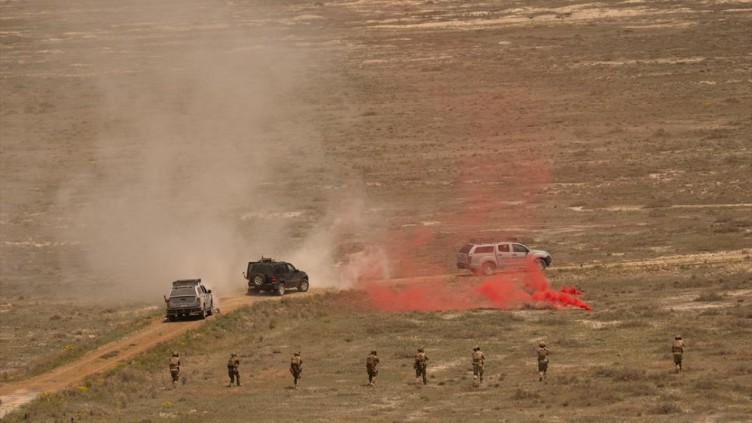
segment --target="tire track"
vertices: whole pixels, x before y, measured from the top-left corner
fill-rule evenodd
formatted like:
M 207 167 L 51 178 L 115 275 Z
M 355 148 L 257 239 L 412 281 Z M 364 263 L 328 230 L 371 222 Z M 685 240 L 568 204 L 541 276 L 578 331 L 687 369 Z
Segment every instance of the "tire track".
M 56 392 L 81 382 L 88 376 L 106 371 L 129 359 L 162 343 L 199 327 L 205 320 L 170 322 L 161 317 L 155 317 L 148 326 L 89 352 L 73 362 L 67 363 L 48 372 L 23 381 L 8 384 L 0 387 L 0 418 L 22 405 L 31 401 L 38 395 L 47 392 Z M 275 301 L 283 297 L 261 297 L 242 294 L 232 297 L 220 298 L 221 311 L 229 312 L 258 301 Z M 312 295 L 323 292 L 323 289 L 313 289 L 305 293 L 293 293 L 293 297 Z
M 201 320 L 171 323 L 162 318 L 154 318 L 147 327 L 126 336 L 120 339 L 101 346 L 73 362 L 68 363 L 41 375 L 22 381 L 5 385 L 0 388 L 0 418 L 22 405 L 31 401 L 38 395 L 47 392 L 56 392 L 81 382 L 88 376 L 112 369 L 120 363 L 154 347 L 160 343 L 174 338 L 190 330 L 196 329 L 206 321 Z M 712 263 L 736 263 L 749 261 L 749 253 L 744 250 L 734 250 L 708 253 L 666 256 L 645 260 L 610 263 L 593 263 L 555 267 L 563 270 L 602 267 L 631 267 L 696 265 Z M 226 312 L 232 311 L 259 301 L 275 301 L 283 297 L 260 297 L 241 294 L 236 296 L 220 298 L 221 309 Z M 459 276 L 468 276 L 466 272 L 449 274 L 397 279 L 382 282 L 397 285 L 448 281 Z M 323 293 L 331 289 L 312 289 L 305 293 L 293 293 L 295 297 Z

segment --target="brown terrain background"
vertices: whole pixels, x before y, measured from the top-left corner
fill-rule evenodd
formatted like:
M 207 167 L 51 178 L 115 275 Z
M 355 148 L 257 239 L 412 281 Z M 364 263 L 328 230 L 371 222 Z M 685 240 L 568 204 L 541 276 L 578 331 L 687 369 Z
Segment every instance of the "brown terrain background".
M 744 421 L 752 410 L 749 379 L 752 342 L 752 9 L 751 1 L 352 1 L 0 1 L 0 406 L 50 391 L 6 419 L 117 421 L 243 421 L 253 404 L 260 420 L 456 421 L 471 417 L 485 421 L 596 421 L 605 414 L 629 420 Z M 548 276 L 553 286 L 576 284 L 594 310 L 545 309 L 526 303 L 509 310 L 452 311 L 451 305 L 426 313 L 383 313 L 357 291 L 322 294 L 322 288 L 358 288 L 365 278 L 444 284 L 459 295 L 478 280 L 455 270 L 454 253 L 471 238 L 497 239 L 511 236 L 554 255 Z M 509 345 L 559 340 L 561 373 L 542 388 L 508 384 L 525 373 L 505 369 L 485 391 L 468 389 L 460 369 L 471 343 L 480 342 L 497 363 L 526 363 L 530 358 Z M 161 321 L 162 296 L 173 279 L 202 277 L 229 306 L 220 316 L 168 330 Z M 244 265 L 262 255 L 288 260 L 310 273 L 313 291 L 271 303 L 245 296 Z M 363 358 L 376 345 L 388 355 L 380 394 L 359 386 L 351 394 L 331 350 Z M 196 374 L 176 394 L 148 375 L 163 352 L 196 346 L 194 366 L 213 361 L 217 371 Z M 299 400 L 275 380 L 287 379 L 284 361 L 292 348 L 303 348 L 321 368 Z M 220 385 L 224 355 L 231 347 L 261 370 L 225 405 Z M 433 352 L 438 382 L 419 392 L 409 385 L 411 351 L 425 343 Z M 676 331 L 687 335 L 696 368 L 665 383 L 672 366 L 664 350 Z M 46 386 L 35 379 L 88 361 L 108 361 Z M 127 360 L 139 370 L 114 367 Z M 388 360 L 409 362 L 390 370 Z

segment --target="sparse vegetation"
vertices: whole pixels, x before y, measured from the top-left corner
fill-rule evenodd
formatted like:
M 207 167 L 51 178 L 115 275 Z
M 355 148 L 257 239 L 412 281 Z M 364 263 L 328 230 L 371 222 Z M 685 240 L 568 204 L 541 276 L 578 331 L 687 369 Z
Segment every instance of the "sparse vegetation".
M 46 319 L 50 323 L 44 324 L 39 321 L 45 319 L 44 314 L 38 313 L 38 309 L 53 310 L 71 310 L 71 303 L 38 303 L 32 307 L 20 300 L 12 305 L 11 312 L 2 315 L 2 330 L 11 330 L 20 335 L 3 341 L 5 371 L 3 378 L 5 382 L 15 381 L 40 374 L 81 357 L 85 353 L 145 326 L 162 314 L 162 310 L 140 306 L 141 310 L 133 311 L 132 305 L 125 306 L 117 311 L 109 307 L 74 305 L 75 312 L 64 315 L 60 312 L 54 312 Z
M 236 240 L 247 250 L 262 226 L 283 244 L 338 252 L 334 261 L 375 241 L 407 262 L 391 257 L 392 276 L 454 273 L 456 247 L 476 236 L 518 235 L 550 250 L 556 260 L 547 272 L 554 285 L 576 286 L 594 310 L 550 309 L 527 304 L 518 309 L 380 313 L 358 292 L 286 298 L 214 316 L 195 330 L 59 393 L 47 392 L 3 421 L 163 422 L 248 421 L 485 421 L 747 421 L 750 414 L 752 332 L 750 170 L 749 14 L 735 2 L 551 2 L 468 2 L 309 1 L 193 2 L 98 2 L 94 9 L 78 0 L 43 2 L 2 1 L 0 124 L 0 348 L 0 388 L 57 367 L 145 325 L 162 314 L 160 297 L 143 288 L 153 280 L 132 251 L 144 249 L 162 273 L 181 266 L 163 266 L 163 250 L 183 244 L 187 232 L 199 233 L 201 260 Z M 139 302 L 123 306 L 120 299 L 91 304 L 91 294 L 119 280 L 133 281 L 136 269 L 148 274 L 126 292 Z M 480 342 L 488 358 L 484 386 L 473 388 L 468 350 Z M 428 348 L 430 384 L 414 386 L 411 358 L 418 345 Z M 538 383 L 533 346 L 546 338 L 552 351 L 548 381 Z M 226 389 L 224 365 L 229 350 L 241 356 L 242 389 Z M 374 347 L 384 357 L 377 387 L 366 387 L 363 359 Z M 291 391 L 287 363 L 292 350 L 304 351 L 303 390 Z M 678 332 L 686 338 L 685 372 L 674 374 L 669 340 Z M 180 386 L 171 389 L 165 359 L 173 348 L 183 353 Z M 230 271 L 231 254 L 192 263 Z M 149 220 L 159 210 L 186 211 L 182 219 Z M 330 230 L 333 245 L 312 242 L 310 234 Z M 340 213 L 352 207 L 360 219 L 340 219 Z M 153 230 L 168 223 L 177 230 L 168 236 Z M 124 219 L 95 221 L 123 209 Z M 661 258 L 708 253 L 673 262 Z M 269 189 L 281 182 L 282 195 Z
M 252 403 L 254 415 L 261 420 L 292 421 L 298 416 L 333 421 L 405 421 L 418 409 L 423 419 L 447 421 L 480 409 L 497 410 L 514 421 L 536 420 L 541 406 L 549 418 L 568 419 L 572 412 L 584 421 L 593 421 L 615 407 L 625 421 L 649 416 L 744 413 L 736 394 L 752 389 L 748 370 L 741 364 L 750 345 L 752 325 L 744 315 L 720 313 L 697 320 L 693 296 L 677 303 L 673 285 L 660 283 L 667 278 L 691 278 L 693 270 L 679 270 L 643 275 L 639 285 L 650 288 L 650 297 L 636 289 L 623 289 L 633 279 L 626 274 L 585 281 L 579 286 L 594 298 L 607 291 L 619 292 L 620 302 L 613 307 L 596 307 L 590 313 L 579 310 L 477 310 L 422 313 L 382 313 L 373 309 L 363 292 L 348 292 L 264 302 L 210 319 L 198 329 L 139 356 L 115 370 L 87 379 L 83 385 L 45 396 L 7 419 L 18 422 L 26 412 L 43 419 L 85 415 L 84 421 L 108 421 L 115 417 L 122 421 L 157 420 L 165 410 L 185 422 L 200 421 L 220 409 L 224 420 L 240 419 Z M 473 388 L 469 352 L 473 344 L 480 343 L 487 357 L 486 378 L 481 388 Z M 428 387 L 415 386 L 412 370 L 412 355 L 417 346 L 424 346 L 430 358 Z M 534 352 L 537 339 L 546 339 L 552 352 L 548 381 L 538 383 Z M 675 333 L 683 333 L 688 344 L 684 374 L 674 374 L 669 342 Z M 301 349 L 305 360 L 302 391 L 289 390 L 288 355 Z M 244 387 L 226 388 L 225 362 L 228 351 L 239 352 Z M 165 360 L 173 349 L 183 352 L 183 380 L 178 389 L 171 389 Z M 374 348 L 383 357 L 377 387 L 365 387 L 364 358 Z M 641 303 L 640 325 L 611 323 L 605 331 L 594 322 L 630 321 L 628 309 Z M 747 278 L 747 271 L 725 272 L 727 282 Z M 734 311 L 736 302 L 730 295 L 721 295 L 721 306 Z M 722 379 L 718 379 L 718 363 L 732 363 Z M 552 397 L 562 406 L 559 410 L 546 407 Z M 269 325 L 279 316 L 286 316 L 284 325 Z M 263 402 L 270 395 L 280 396 L 277 403 Z M 730 326 L 722 331 L 702 329 Z M 568 279 L 563 271 L 555 279 Z M 727 343 L 729 334 L 737 341 Z

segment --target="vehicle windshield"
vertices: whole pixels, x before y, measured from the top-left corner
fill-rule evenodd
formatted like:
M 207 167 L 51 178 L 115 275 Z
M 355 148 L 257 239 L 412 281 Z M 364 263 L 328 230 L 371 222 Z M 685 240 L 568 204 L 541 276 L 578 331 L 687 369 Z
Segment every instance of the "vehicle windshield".
M 183 288 L 177 288 L 173 289 L 170 293 L 170 297 L 192 296 L 195 296 L 195 291 L 193 287 L 185 287 Z
M 470 252 L 473 247 L 473 244 L 467 244 L 460 249 L 460 253 L 467 254 Z

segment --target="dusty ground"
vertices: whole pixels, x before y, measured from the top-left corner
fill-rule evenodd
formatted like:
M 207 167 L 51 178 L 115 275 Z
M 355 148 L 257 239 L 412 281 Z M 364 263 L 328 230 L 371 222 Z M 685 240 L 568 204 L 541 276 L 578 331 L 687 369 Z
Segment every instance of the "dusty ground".
M 141 353 L 199 327 L 205 321 L 197 319 L 188 321 L 170 322 L 161 315 L 149 320 L 145 327 L 88 352 L 82 357 L 70 363 L 63 364 L 44 374 L 13 383 L 5 384 L 0 388 L 0 417 L 29 402 L 41 394 L 57 392 L 80 383 L 86 378 L 112 369 L 117 365 L 132 359 Z M 264 297 L 239 296 L 222 299 L 223 311 L 227 313 L 261 300 L 272 300 Z M 299 297 L 324 293 L 322 289 L 293 295 Z M 272 299 L 281 300 L 280 296 Z
M 129 359 L 126 365 L 73 382 L 60 393 L 43 393 L 35 402 L 8 416 L 7 421 L 75 420 L 101 422 L 116 420 L 130 422 L 177 420 L 190 422 L 212 420 L 245 421 L 251 412 L 255 419 L 266 421 L 347 421 L 458 421 L 470 416 L 479 421 L 602 421 L 605 414 L 613 421 L 672 421 L 682 417 L 694 421 L 746 421 L 750 411 L 749 344 L 752 316 L 749 265 L 699 264 L 688 267 L 662 267 L 638 275 L 626 268 L 560 270 L 552 281 L 575 282 L 594 309 L 590 312 L 574 309 L 533 309 L 501 310 L 493 308 L 388 314 L 376 309 L 363 291 L 289 297 L 281 301 L 261 301 L 208 320 L 201 326 Z M 411 364 L 416 345 L 425 346 L 430 357 L 429 384 L 415 386 Z M 479 342 L 488 358 L 483 386 L 472 387 L 469 349 Z M 683 333 L 688 346 L 682 374 L 674 374 L 669 344 L 675 332 Z M 547 382 L 537 381 L 534 347 L 545 338 L 552 353 Z M 288 368 L 291 352 L 304 351 L 304 383 L 299 391 L 291 389 Z M 364 354 L 376 348 L 382 359 L 377 387 L 365 385 Z M 239 353 L 243 386 L 228 388 L 225 365 L 229 351 Z M 179 387 L 172 390 L 166 366 L 167 359 L 171 351 L 180 350 L 183 362 Z M 476 279 L 453 281 L 463 285 L 479 283 Z
M 598 280 L 603 264 L 654 262 L 655 266 L 631 266 L 635 281 L 659 268 L 662 257 L 685 257 L 688 273 L 711 255 L 736 258 L 748 270 L 752 225 L 752 112 L 752 5 L 749 1 L 497 2 L 410 1 L 306 2 L 126 2 L 78 0 L 66 2 L 0 2 L 0 288 L 4 302 L 0 310 L 3 380 L 20 380 L 68 359 L 67 346 L 81 354 L 151 318 L 169 280 L 200 274 L 226 295 L 243 290 L 243 263 L 262 254 L 292 257 L 322 285 L 341 285 L 337 264 L 363 245 L 375 245 L 387 252 L 390 277 L 454 273 L 453 253 L 468 239 L 511 235 L 554 254 L 554 267 L 589 269 L 576 282 Z

